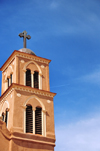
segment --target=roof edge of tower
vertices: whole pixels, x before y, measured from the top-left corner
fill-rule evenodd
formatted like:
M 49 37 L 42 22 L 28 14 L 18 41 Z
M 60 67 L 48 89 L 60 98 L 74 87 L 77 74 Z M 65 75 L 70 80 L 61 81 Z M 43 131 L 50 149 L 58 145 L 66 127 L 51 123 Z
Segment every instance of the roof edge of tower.
M 1 65 L 0 71 L 4 71 L 6 67 L 8 62 L 10 62 L 14 59 L 15 55 L 17 55 L 21 57 L 24 57 L 24 55 L 26 59 L 27 58 L 31 59 L 35 61 L 39 61 L 39 62 L 48 64 L 52 61 L 49 59 L 44 58 L 34 55 L 23 52 L 17 51 L 19 50 L 14 50 L 13 52 L 5 62 L 2 66 Z M 9 64 L 8 63 L 8 65 L 9 65 Z

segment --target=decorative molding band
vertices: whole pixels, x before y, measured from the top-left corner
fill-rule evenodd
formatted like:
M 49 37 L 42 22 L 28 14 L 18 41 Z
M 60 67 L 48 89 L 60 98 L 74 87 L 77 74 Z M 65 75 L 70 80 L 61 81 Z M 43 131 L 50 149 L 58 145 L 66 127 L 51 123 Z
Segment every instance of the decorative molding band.
M 4 72 L 6 68 L 10 65 L 13 60 L 15 59 L 16 55 L 11 59 L 11 60 L 5 67 L 2 71 L 3 72 Z
M 6 95 L 0 102 L 1 104 L 4 100 L 5 102 L 5 100 L 10 93 L 11 95 L 11 93 L 14 89 L 13 87 Z
M 11 139 L 15 139 L 29 142 L 37 143 L 41 144 L 39 143 L 43 144 L 55 146 L 55 143 L 43 141 L 35 140 L 27 138 L 23 138 L 19 137 L 11 136 Z
M 11 140 L 11 137 L 5 133 L 1 128 L 0 131 L 4 137 L 8 139 L 9 140 Z
M 44 96 L 51 97 L 53 98 L 53 95 L 45 93 L 46 92 L 39 92 L 36 90 L 32 90 L 24 88 L 15 87 L 16 91 L 17 90 L 28 92 L 33 93 Z
M 15 55 L 17 56 L 29 59 L 40 62 L 48 64 L 50 64 L 46 61 L 44 61 L 40 59 L 30 57 L 26 56 L 23 54 L 24 55 L 20 54 Z
M 49 145 L 55 146 L 55 143 L 43 141 L 30 139 L 31 138 L 25 138 L 21 137 L 23 138 L 14 136 L 12 134 L 12 137 L 10 131 L 7 136 L 6 132 L 5 134 L 4 132 L 1 128 L 0 131 L 4 137 L 8 139 L 8 140 L 15 139 L 29 142 L 38 143 Z M 1 122 L 2 122 L 2 121 L 1 120 Z M 49 137 L 49 139 L 50 139 L 50 138 Z M 54 140 L 54 139 L 53 138 L 53 140 Z
M 10 87 L 1 95 L 0 100 L 0 104 L 4 101 L 5 101 L 8 95 L 11 94 L 12 91 L 15 90 L 20 90 L 26 92 L 32 93 L 33 95 L 33 93 L 36 94 L 43 96 L 54 98 L 53 97 L 57 94 L 55 93 L 43 90 L 37 89 L 30 87 L 22 85 L 17 85 L 19 84 L 12 83 Z

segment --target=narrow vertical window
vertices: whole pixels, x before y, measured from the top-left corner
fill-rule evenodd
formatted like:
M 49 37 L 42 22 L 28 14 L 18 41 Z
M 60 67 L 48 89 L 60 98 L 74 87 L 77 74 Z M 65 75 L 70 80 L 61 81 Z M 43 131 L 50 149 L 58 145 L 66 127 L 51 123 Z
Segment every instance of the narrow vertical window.
M 2 121 L 4 121 L 4 111 L 2 114 Z
M 7 78 L 8 88 L 9 86 L 9 78 Z
M 26 112 L 26 133 L 33 133 L 33 113 L 32 106 L 31 105 L 27 105 Z
M 38 76 L 38 72 L 35 71 L 34 74 L 34 88 L 39 88 L 39 83 Z
M 5 121 L 7 127 L 8 117 L 8 111 L 6 110 Z
M 30 86 L 31 88 L 31 70 L 27 69 L 26 74 L 26 86 Z
M 12 85 L 12 73 L 10 76 L 11 83 Z
M 35 134 L 39 134 L 42 135 L 42 109 L 38 107 L 36 107 L 35 114 Z

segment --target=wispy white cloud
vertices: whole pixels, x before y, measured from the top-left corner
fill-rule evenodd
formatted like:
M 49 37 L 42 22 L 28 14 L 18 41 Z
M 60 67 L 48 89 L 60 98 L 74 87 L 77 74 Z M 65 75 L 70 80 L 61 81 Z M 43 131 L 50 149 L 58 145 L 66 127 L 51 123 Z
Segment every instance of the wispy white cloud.
M 55 151 L 100 151 L 100 117 L 95 117 L 91 118 L 85 119 L 79 121 L 75 123 L 75 122 L 71 124 L 67 125 L 64 124 L 56 126 L 56 136 L 57 140 L 56 144 L 57 144 Z

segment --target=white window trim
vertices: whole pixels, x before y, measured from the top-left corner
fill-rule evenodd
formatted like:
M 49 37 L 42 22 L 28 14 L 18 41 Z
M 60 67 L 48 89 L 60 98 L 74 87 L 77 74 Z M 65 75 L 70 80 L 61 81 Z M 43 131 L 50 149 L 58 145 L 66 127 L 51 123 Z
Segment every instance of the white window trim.
M 4 113 L 4 120 L 3 120 L 5 123 L 5 119 L 6 115 L 5 117 L 6 113 Z
M 34 74 L 35 73 L 31 72 L 31 87 L 34 88 Z
M 24 110 L 24 118 L 23 123 L 24 121 L 23 125 L 24 129 L 24 133 L 26 133 L 26 106 L 22 106 Z
M 8 82 L 9 81 L 5 80 L 5 92 L 8 87 Z
M 38 77 L 39 81 L 39 89 L 42 89 L 42 75 L 39 73 Z
M 9 78 L 9 87 L 11 84 L 11 78 Z
M 35 109 L 33 107 L 33 134 L 35 134 Z
M 26 108 L 24 111 L 24 122 L 25 120 L 24 125 L 24 133 L 26 133 Z
M 42 135 L 46 137 L 46 111 L 44 110 L 42 110 Z
M 24 70 L 24 84 L 26 87 L 26 70 Z

